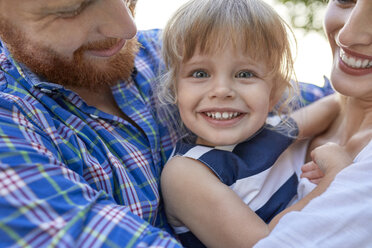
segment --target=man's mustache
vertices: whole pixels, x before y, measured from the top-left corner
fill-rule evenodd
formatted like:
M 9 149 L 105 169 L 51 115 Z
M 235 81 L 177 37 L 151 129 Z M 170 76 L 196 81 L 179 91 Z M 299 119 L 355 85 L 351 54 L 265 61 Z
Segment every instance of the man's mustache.
M 121 39 L 115 38 L 108 38 L 108 39 L 101 41 L 91 42 L 87 44 L 80 47 L 76 52 L 77 53 L 81 52 L 86 51 L 92 50 L 97 51 L 107 50 L 111 48 L 117 44 Z

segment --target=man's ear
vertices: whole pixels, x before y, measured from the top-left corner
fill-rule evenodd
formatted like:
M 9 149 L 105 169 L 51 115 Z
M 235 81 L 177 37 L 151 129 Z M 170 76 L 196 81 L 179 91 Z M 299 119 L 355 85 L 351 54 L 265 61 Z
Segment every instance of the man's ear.
M 137 0 L 131 0 L 130 3 L 129 8 L 134 18 L 136 12 L 135 11 L 136 6 L 137 2 Z

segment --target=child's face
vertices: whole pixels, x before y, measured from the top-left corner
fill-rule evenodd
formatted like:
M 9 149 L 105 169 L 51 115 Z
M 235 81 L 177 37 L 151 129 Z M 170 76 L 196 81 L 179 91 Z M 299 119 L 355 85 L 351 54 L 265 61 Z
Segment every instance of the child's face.
M 270 98 L 274 79 L 267 76 L 267 69 L 264 62 L 254 61 L 250 58 L 248 54 L 243 54 L 235 51 L 231 45 L 215 53 L 209 54 L 200 54 L 197 50 L 191 59 L 181 64 L 179 74 L 177 78 L 177 96 L 179 109 L 183 123 L 194 133 L 198 136 L 197 143 L 210 146 L 235 144 L 245 140 L 259 130 L 265 122 L 268 113 L 275 103 Z

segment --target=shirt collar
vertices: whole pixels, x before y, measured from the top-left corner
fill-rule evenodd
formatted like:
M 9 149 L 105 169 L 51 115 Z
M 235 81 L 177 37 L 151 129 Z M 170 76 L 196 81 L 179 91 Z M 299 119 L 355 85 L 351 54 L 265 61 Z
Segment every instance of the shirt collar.
M 50 90 L 58 90 L 63 88 L 64 87 L 58 84 L 51 83 L 41 79 L 41 78 L 30 70 L 24 64 L 16 62 L 15 60 L 4 42 L 0 40 L 0 43 L 2 51 L 6 56 L 11 64 L 15 67 L 20 75 L 29 83 L 31 87 L 40 88 L 44 88 Z

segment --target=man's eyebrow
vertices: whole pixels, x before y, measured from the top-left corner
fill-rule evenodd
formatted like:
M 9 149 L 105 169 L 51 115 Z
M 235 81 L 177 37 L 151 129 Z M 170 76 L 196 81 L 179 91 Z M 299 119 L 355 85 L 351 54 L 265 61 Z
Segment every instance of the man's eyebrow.
M 65 12 L 74 11 L 82 7 L 84 7 L 94 1 L 95 0 L 62 0 L 58 1 L 52 0 L 54 1 L 48 1 L 49 3 L 45 5 L 41 8 L 41 11 L 45 13 L 60 11 Z

